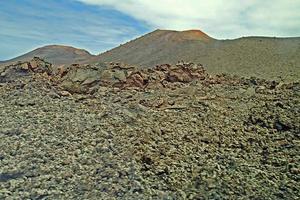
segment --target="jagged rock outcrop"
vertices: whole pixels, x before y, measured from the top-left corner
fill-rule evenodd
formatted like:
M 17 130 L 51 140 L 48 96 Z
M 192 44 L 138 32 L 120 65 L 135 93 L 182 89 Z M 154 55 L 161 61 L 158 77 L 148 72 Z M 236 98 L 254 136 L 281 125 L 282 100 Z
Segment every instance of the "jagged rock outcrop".
M 52 64 L 49 63 L 37 57 L 34 57 L 33 59 L 27 62 L 20 62 L 16 64 L 7 66 L 0 68 L 0 82 L 11 82 L 16 80 L 19 78 L 28 76 L 37 73 L 47 75 L 51 75 L 53 71 L 52 68 Z
M 207 86 L 213 84 L 252 85 L 253 87 L 253 92 L 264 92 L 265 89 L 274 89 L 280 83 L 276 81 L 269 81 L 253 77 L 249 78 L 242 78 L 225 74 L 213 75 L 208 74 L 201 64 L 179 62 L 175 65 L 165 64 L 156 66 L 152 68 L 142 69 L 132 66 L 119 63 L 98 63 L 91 65 L 87 64 L 83 65 L 77 64 L 73 64 L 68 66 L 54 67 L 49 63 L 37 57 L 36 57 L 27 62 L 20 62 L 16 64 L 7 66 L 0 68 L 0 82 L 5 83 L 32 76 L 42 75 L 54 84 L 59 86 L 70 93 L 93 93 L 97 91 L 100 86 L 111 87 L 122 89 L 133 89 L 142 90 L 147 88 L 158 89 L 162 87 L 176 87 L 176 84 L 187 84 L 196 81 L 200 81 Z
M 70 67 L 65 69 L 61 69 L 58 74 L 61 79 L 61 86 L 67 90 L 73 93 L 89 93 L 101 85 L 104 86 L 113 86 L 120 82 L 124 82 L 131 68 L 121 68 L 123 67 L 114 63 L 108 64 L 103 63 L 99 63 L 94 65 L 73 65 Z
M 135 67 L 128 66 L 124 66 L 120 64 L 116 63 L 110 63 L 110 64 L 75 66 L 71 67 L 68 71 L 61 72 L 62 78 L 63 79 L 61 85 L 67 90 L 78 93 L 85 92 L 90 92 L 94 90 L 96 85 L 118 87 L 123 89 L 126 88 L 134 88 L 143 89 L 146 87 L 153 87 L 156 85 L 161 85 L 165 86 L 163 82 L 168 82 L 172 83 L 176 82 L 187 83 L 197 79 L 200 80 L 204 80 L 207 76 L 207 75 L 202 65 L 198 65 L 191 63 L 183 63 L 171 66 L 167 64 L 161 65 L 151 69 L 136 70 Z

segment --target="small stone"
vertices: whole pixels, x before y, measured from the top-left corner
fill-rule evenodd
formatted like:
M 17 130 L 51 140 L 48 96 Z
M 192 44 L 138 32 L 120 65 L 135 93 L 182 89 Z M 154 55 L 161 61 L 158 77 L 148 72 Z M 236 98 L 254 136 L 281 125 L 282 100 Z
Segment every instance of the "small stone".
M 72 161 L 69 159 L 64 159 L 62 162 L 63 165 L 69 165 Z
M 91 78 L 87 78 L 82 84 L 83 85 L 89 85 L 94 83 L 98 81 L 99 79 L 96 77 L 89 77 Z
M 174 105 L 175 103 L 175 101 L 173 100 L 168 100 L 168 104 L 170 105 Z
M 28 70 L 29 68 L 27 63 L 24 63 L 20 65 L 20 68 L 24 70 Z
M 153 129 L 153 132 L 160 135 L 161 133 L 161 128 L 157 126 L 156 125 Z
M 67 91 L 60 91 L 59 94 L 61 96 L 71 96 L 71 93 Z
M 120 70 L 118 70 L 113 73 L 115 74 L 113 74 L 115 78 L 121 81 L 125 81 L 126 80 L 126 76 L 124 72 Z
M 34 69 L 38 67 L 38 65 L 36 61 L 35 60 L 31 60 L 33 61 L 30 61 L 30 65 L 32 69 Z
M 135 114 L 131 112 L 127 109 L 124 109 L 122 112 L 122 114 L 126 115 L 128 117 L 133 119 L 136 118 L 136 114 Z
M 191 122 L 196 123 L 198 122 L 198 119 L 196 118 L 191 118 Z
M 50 91 L 48 94 L 50 97 L 55 99 L 56 98 L 60 98 L 60 94 L 59 96 L 56 92 L 52 91 Z
M 72 173 L 68 171 L 69 172 L 64 172 L 62 176 L 62 178 L 66 179 L 74 177 L 73 176 L 73 174 Z
M 108 91 L 108 87 L 99 86 L 98 88 L 98 92 L 104 92 L 104 93 Z
M 300 173 L 300 169 L 296 168 L 291 168 L 290 171 L 293 175 L 294 174 L 299 175 Z
M 247 96 L 251 97 L 251 96 L 255 95 L 256 92 L 254 87 L 249 87 L 245 92 L 244 94 Z

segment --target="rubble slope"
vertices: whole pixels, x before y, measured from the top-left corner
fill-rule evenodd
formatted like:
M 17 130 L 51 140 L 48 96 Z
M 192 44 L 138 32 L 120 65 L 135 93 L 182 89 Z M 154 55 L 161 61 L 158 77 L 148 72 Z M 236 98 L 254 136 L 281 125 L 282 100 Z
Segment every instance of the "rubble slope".
M 137 199 L 296 199 L 299 195 L 300 159 L 299 155 L 300 111 L 300 82 L 288 83 L 225 75 L 210 75 L 203 66 L 190 63 L 180 63 L 176 65 L 163 65 L 141 70 L 128 65 L 99 63 L 94 65 L 76 65 L 53 71 L 50 64 L 36 58 L 31 61 L 13 65 L 2 70 L 0 79 L 0 199 L 7 199 Z

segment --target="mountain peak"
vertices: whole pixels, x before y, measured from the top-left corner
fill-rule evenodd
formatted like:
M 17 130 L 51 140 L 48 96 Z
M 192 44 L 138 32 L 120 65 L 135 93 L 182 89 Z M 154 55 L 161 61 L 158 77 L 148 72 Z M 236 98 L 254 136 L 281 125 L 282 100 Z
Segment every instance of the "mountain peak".
M 176 41 L 178 42 L 190 40 L 196 40 L 203 41 L 207 42 L 211 40 L 213 40 L 215 39 L 211 37 L 207 35 L 207 34 L 200 30 L 195 29 L 179 31 L 171 30 L 166 30 L 158 29 L 153 32 L 154 33 L 156 33 L 163 34 L 166 39 L 169 40 L 176 42 Z
M 5 61 L 0 65 L 8 65 L 14 63 L 18 61 L 27 61 L 33 58 L 34 57 L 39 57 L 55 65 L 66 65 L 74 63 L 82 63 L 92 58 L 93 56 L 87 51 L 83 49 L 79 49 L 71 46 L 59 45 L 48 45 L 35 49 L 32 51 L 20 56 L 10 60 Z
M 35 50 L 58 50 L 67 52 L 71 52 L 77 55 L 91 55 L 87 50 L 73 47 L 72 46 L 60 45 L 55 44 L 53 45 L 48 45 L 41 47 Z

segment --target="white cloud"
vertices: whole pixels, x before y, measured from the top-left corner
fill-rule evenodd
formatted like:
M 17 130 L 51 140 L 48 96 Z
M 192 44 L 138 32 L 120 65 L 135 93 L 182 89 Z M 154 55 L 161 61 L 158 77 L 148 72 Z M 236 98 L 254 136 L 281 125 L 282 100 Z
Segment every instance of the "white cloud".
M 188 29 L 201 29 L 206 32 L 215 37 L 222 38 L 232 38 L 247 35 L 289 36 L 300 36 L 300 1 L 296 0 L 226 0 L 162 0 L 77 0 L 84 3 L 92 5 L 109 7 L 131 16 L 146 23 L 152 28 L 171 29 L 181 30 Z

